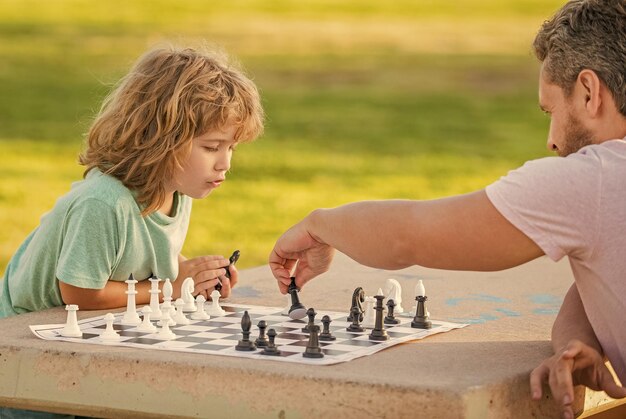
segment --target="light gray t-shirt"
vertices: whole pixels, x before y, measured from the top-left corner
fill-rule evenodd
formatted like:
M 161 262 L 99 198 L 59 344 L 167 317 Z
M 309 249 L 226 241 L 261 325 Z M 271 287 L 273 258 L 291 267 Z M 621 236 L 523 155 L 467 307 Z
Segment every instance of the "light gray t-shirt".
M 587 146 L 565 158 L 553 157 L 531 161 L 486 188 L 488 197 L 501 214 L 536 243 L 553 261 L 568 256 L 580 296 L 587 316 L 601 345 L 622 383 L 626 383 L 626 328 L 622 322 L 626 308 L 626 139 L 606 141 L 601 144 Z
M 84 180 L 73 184 L 71 190 L 57 201 L 53 209 L 42 217 L 40 224 L 25 240 L 10 260 L 5 272 L 0 291 L 0 317 L 8 316 L 63 305 L 57 280 L 81 288 L 102 289 L 108 280 L 126 281 L 131 273 L 137 281 L 147 279 L 153 274 L 161 278 L 176 278 L 178 271 L 178 256 L 182 249 L 189 225 L 191 202 L 189 197 L 176 193 L 171 217 L 158 212 L 142 217 L 141 208 L 136 201 L 133 193 L 115 178 L 92 169 Z

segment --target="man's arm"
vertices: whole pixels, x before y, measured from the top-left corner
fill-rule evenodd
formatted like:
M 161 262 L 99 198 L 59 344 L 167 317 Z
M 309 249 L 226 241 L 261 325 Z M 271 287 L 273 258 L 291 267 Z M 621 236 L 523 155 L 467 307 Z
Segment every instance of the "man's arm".
M 567 293 L 552 330 L 552 345 L 556 354 L 542 362 L 530 375 L 530 384 L 532 399 L 539 400 L 542 396 L 542 382 L 548 382 L 554 398 L 561 406 L 564 417 L 573 417 L 573 410 L 571 405 L 574 395 L 574 385 L 581 384 L 597 391 L 605 391 L 610 397 L 621 398 L 626 396 L 626 390 L 616 384 L 604 361 L 602 348 L 587 317 L 575 283 Z
M 485 191 L 481 190 L 473 193 L 429 201 L 402 201 L 398 200 L 357 202 L 336 208 L 317 210 L 289 230 L 278 240 L 270 257 L 270 265 L 276 278 L 286 287 L 289 282 L 290 270 L 298 263 L 296 270 L 297 282 L 299 286 L 316 275 L 326 270 L 332 258 L 329 254 L 334 247 L 362 264 L 385 269 L 398 269 L 413 265 L 442 269 L 457 270 L 492 271 L 513 267 L 543 255 L 543 251 L 528 237 L 501 215 L 488 198 Z

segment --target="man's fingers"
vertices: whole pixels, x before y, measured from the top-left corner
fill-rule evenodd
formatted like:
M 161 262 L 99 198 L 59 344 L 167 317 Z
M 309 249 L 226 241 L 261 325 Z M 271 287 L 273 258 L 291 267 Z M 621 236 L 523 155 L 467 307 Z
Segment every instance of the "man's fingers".
M 560 356 L 553 367 L 550 372 L 549 380 L 550 387 L 554 398 L 561 406 L 570 406 L 573 400 L 573 384 L 572 375 L 574 362 L 570 359 Z
M 225 276 L 220 277 L 222 287 L 220 291 L 221 298 L 225 298 L 229 297 L 232 289 L 232 283 L 231 279 L 230 279 Z
M 537 400 L 541 399 L 542 395 L 542 386 L 543 382 L 547 379 L 549 373 L 549 369 L 544 362 L 537 367 L 531 372 L 530 379 L 530 385 L 531 397 L 533 400 Z

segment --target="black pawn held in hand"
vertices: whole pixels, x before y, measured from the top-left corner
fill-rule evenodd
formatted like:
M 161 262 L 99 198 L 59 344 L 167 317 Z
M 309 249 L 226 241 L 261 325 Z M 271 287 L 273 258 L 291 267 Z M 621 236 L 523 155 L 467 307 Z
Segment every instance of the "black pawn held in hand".
M 312 358 L 320 358 L 325 357 L 321 349 L 318 337 L 318 334 L 320 329 L 318 325 L 314 325 L 310 327 L 309 336 L 309 340 L 304 353 L 303 352 L 303 357 Z
M 377 295 L 373 297 L 375 297 L 376 301 L 376 305 L 374 309 L 376 310 L 375 324 L 374 328 L 370 334 L 369 337 L 370 340 L 379 341 L 384 341 L 390 339 L 384 327 L 383 320 L 383 313 L 384 309 L 383 304 L 384 295 Z
M 267 322 L 264 320 L 260 320 L 258 324 L 259 331 L 259 335 L 255 342 L 256 346 L 259 348 L 266 347 L 268 344 L 268 340 L 265 334 L 265 330 L 267 327 Z
M 251 320 L 247 310 L 245 311 L 241 321 L 241 325 L 242 329 L 243 339 L 239 341 L 235 348 L 236 350 L 241 351 L 252 351 L 256 350 L 255 344 L 249 339 L 251 324 Z
M 331 320 L 329 316 L 325 314 L 322 318 L 323 329 L 319 336 L 319 340 L 324 341 L 332 341 L 336 340 L 336 337 L 331 334 L 330 330 L 330 326 Z
M 288 292 L 291 297 L 292 306 L 289 310 L 288 315 L 290 318 L 295 320 L 304 318 L 306 315 L 306 307 L 299 301 L 299 297 L 298 295 L 299 291 L 295 283 L 295 277 L 291 277 L 291 282 L 288 288 Z
M 388 313 L 385 317 L 384 320 L 384 324 L 386 324 L 395 325 L 400 323 L 400 320 L 396 319 L 394 315 L 394 310 L 396 305 L 394 300 L 390 298 L 387 302 Z
M 317 313 L 316 312 L 313 308 L 309 308 L 306 312 L 306 313 L 308 317 L 308 323 L 300 330 L 305 333 L 309 333 L 310 331 L 310 327 L 314 325 L 315 317 Z
M 281 355 L 281 351 L 277 349 L 276 345 L 275 344 L 276 331 L 272 328 L 270 329 L 269 329 L 267 333 L 269 340 L 269 341 L 266 347 L 262 350 L 261 354 L 264 355 L 277 356 Z
M 416 298 L 417 304 L 416 315 L 411 323 L 411 327 L 413 328 L 428 329 L 432 328 L 432 324 L 427 315 L 426 314 L 425 303 L 428 297 L 417 295 Z

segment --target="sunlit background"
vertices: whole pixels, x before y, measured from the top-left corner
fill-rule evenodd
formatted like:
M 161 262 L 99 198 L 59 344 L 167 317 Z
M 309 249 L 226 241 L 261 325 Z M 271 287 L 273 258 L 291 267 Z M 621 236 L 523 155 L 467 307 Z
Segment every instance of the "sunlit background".
M 425 199 L 478 190 L 527 160 L 544 156 L 548 119 L 537 109 L 537 63 L 530 46 L 538 27 L 564 2 L 551 0 L 439 0 L 211 1 L 54 1 L 0 0 L 0 272 L 4 272 L 8 260 L 40 218 L 83 172 L 76 159 L 82 145 L 83 137 L 108 90 L 146 49 L 164 42 L 193 46 L 210 45 L 236 58 L 260 89 L 267 116 L 266 133 L 259 141 L 238 148 L 227 182 L 205 200 L 196 201 L 184 254 L 191 256 L 206 254 L 228 255 L 235 249 L 241 249 L 240 269 L 264 264 L 278 235 L 315 208 L 335 206 L 355 200 L 396 198 Z

